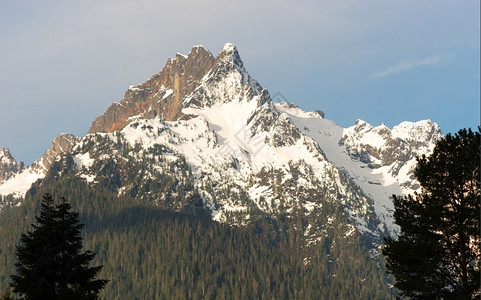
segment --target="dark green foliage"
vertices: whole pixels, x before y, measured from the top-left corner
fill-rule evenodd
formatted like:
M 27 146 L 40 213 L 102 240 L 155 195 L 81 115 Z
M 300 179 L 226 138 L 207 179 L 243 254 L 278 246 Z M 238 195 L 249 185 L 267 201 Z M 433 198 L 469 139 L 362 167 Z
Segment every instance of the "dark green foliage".
M 398 239 L 386 238 L 383 254 L 387 257 L 387 270 L 394 275 L 396 280 L 395 286 L 401 291 L 401 295 L 414 299 L 474 299 L 480 296 L 480 145 L 480 133 L 469 130 L 461 130 L 456 134 L 447 136 L 438 142 L 431 156 L 418 158 L 418 166 L 415 173 L 423 189 L 421 193 L 406 197 L 394 197 L 395 211 L 394 216 L 401 229 Z
M 18 261 L 16 265 L 17 275 L 11 275 L 13 292 L 19 294 L 25 299 L 96 299 L 99 292 L 105 285 L 107 281 L 95 279 L 102 267 L 89 267 L 89 263 L 96 255 L 90 251 L 82 252 L 82 243 L 81 230 L 84 224 L 79 224 L 78 213 L 71 212 L 71 206 L 63 198 L 60 204 L 54 205 L 52 196 L 46 193 L 43 197 L 39 216 L 35 218 L 38 225 L 32 225 L 33 230 L 21 235 L 21 245 L 16 247 L 16 253 Z
M 0 214 L 0 228 L 8 239 L 0 242 L 0 251 L 8 255 L 2 257 L 1 270 L 12 271 L 13 263 L 9 258 L 12 252 L 7 243 L 23 225 L 25 219 L 33 219 L 32 213 L 39 209 L 40 193 L 49 188 L 54 195 L 69 193 L 74 208 L 82 213 L 78 216 L 87 228 L 83 236 L 85 247 L 98 253 L 91 264 L 105 266 L 99 276 L 108 279 L 109 283 L 100 295 L 106 299 L 289 299 L 385 299 L 389 296 L 383 272 L 369 256 L 359 236 L 339 237 L 335 231 L 330 231 L 321 244 L 304 249 L 300 246 L 304 243 L 302 232 L 295 230 L 298 220 L 289 218 L 278 220 L 258 216 L 258 221 L 247 227 L 233 227 L 213 221 L 200 210 L 188 207 L 181 213 L 159 208 L 151 202 L 122 197 L 102 189 L 90 187 L 84 180 L 73 178 L 63 179 L 54 185 L 40 188 L 37 194 L 29 196 L 22 206 L 8 209 Z M 339 222 L 332 225 L 339 229 L 342 219 L 341 212 L 331 208 L 328 215 L 338 215 Z M 310 263 L 305 264 L 304 254 L 310 255 Z M 4 285 L 6 277 L 2 271 L 3 280 Z
M 102 298 L 109 299 L 387 299 L 389 295 L 384 269 L 368 254 L 368 245 L 359 233 L 346 235 L 352 225 L 341 205 L 324 198 L 324 191 L 319 191 L 297 188 L 295 182 L 285 184 L 293 187 L 287 191 L 298 199 L 298 203 L 288 215 L 279 209 L 268 215 L 258 208 L 241 188 L 233 183 L 220 186 L 206 174 L 201 186 L 193 186 L 192 173 L 184 159 L 165 159 L 170 149 L 159 144 L 126 160 L 116 154 L 116 150 L 130 153 L 134 151 L 119 135 L 115 143 L 97 134 L 95 143 L 85 142 L 81 151 L 89 151 L 90 157 L 96 158 L 90 169 L 95 176 L 95 181 L 88 183 L 78 176 L 76 167 L 71 165 L 72 158 L 67 156 L 57 163 L 41 184 L 36 184 L 19 207 L 10 206 L 0 213 L 0 242 L 0 286 L 6 285 L 7 274 L 14 272 L 12 253 L 20 232 L 25 231 L 40 207 L 41 195 L 46 192 L 69 197 L 73 208 L 79 212 L 80 221 L 87 225 L 83 237 L 85 247 L 98 253 L 91 264 L 104 266 L 99 276 L 108 279 L 109 283 L 101 293 Z M 214 207 L 219 199 L 232 199 L 234 203 L 249 207 L 246 211 L 233 211 L 226 214 L 227 224 L 212 221 L 209 212 L 205 210 L 200 193 L 210 194 Z M 308 199 L 323 203 L 308 216 L 301 204 Z M 308 224 L 323 230 L 315 236 L 305 236 Z M 265 181 L 278 180 L 278 176 L 268 174 L 279 170 L 266 170 Z M 247 213 L 250 217 L 248 225 L 232 226 L 228 224 L 240 224 Z M 278 189 L 279 199 L 290 205 Z M 293 170 L 300 166 L 290 165 Z

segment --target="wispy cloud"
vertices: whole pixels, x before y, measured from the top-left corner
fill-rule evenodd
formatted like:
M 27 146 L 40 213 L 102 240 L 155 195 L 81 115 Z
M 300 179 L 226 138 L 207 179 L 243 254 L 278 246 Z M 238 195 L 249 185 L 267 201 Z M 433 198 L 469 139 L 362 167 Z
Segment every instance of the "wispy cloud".
M 449 60 L 451 56 L 445 55 L 437 55 L 435 56 L 430 56 L 423 59 L 415 59 L 402 62 L 398 64 L 383 71 L 372 74 L 371 77 L 383 77 L 398 73 L 405 72 L 411 69 L 416 68 L 421 66 L 432 65 L 438 65 L 445 62 Z

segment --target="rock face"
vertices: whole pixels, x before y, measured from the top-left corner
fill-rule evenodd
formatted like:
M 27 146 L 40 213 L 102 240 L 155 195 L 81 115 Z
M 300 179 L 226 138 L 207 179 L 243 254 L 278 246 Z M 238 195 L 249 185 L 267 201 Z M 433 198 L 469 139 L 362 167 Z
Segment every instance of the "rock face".
M 105 113 L 97 118 L 92 124 L 88 133 L 103 132 L 111 132 L 122 129 L 131 121 L 131 117 L 140 115 L 145 118 L 152 118 L 159 116 L 164 120 L 169 121 L 176 120 L 183 116 L 181 112 L 183 107 L 182 103 L 185 97 L 191 94 L 200 84 L 204 76 L 211 70 L 214 65 L 215 58 L 208 50 L 201 46 L 194 46 L 188 55 L 177 54 L 174 59 L 169 59 L 162 71 L 154 75 L 144 83 L 134 86 L 129 87 L 120 103 L 115 103 L 110 106 Z
M 13 157 L 10 152 L 8 148 L 2 148 L 4 149 L 0 149 L 0 184 L 12 177 L 14 175 L 22 172 L 25 167 L 24 163 L 22 162 L 17 162 Z
M 39 179 L 44 178 L 47 172 L 54 162 L 60 159 L 62 154 L 72 151 L 74 146 L 79 140 L 78 138 L 71 134 L 59 134 L 53 141 L 49 150 L 46 151 L 42 157 L 38 159 L 30 166 L 25 166 L 22 162 L 18 163 L 15 160 L 11 155 L 8 149 L 0 149 L 0 200 L 2 196 L 12 195 L 16 198 L 21 198 L 25 196 L 25 193 L 31 186 L 35 182 Z
M 396 126 L 391 130 L 383 124 L 379 126 L 375 127 L 359 119 L 354 126 L 346 129 L 342 138 L 339 143 L 346 146 L 346 150 L 353 160 L 362 162 L 368 165 L 369 168 L 374 169 L 386 168 L 388 173 L 399 181 L 402 187 L 414 190 L 418 189 L 419 185 L 415 179 L 414 172 L 417 157 L 431 152 L 436 142 L 443 136 L 438 125 L 428 120 L 420 121 L 415 123 L 409 122 L 404 122 Z
M 158 116 L 165 121 L 173 121 L 183 118 L 190 118 L 183 114 L 182 109 L 186 107 L 209 107 L 217 103 L 233 101 L 251 100 L 260 94 L 262 89 L 258 82 L 251 77 L 245 69 L 237 49 L 233 44 L 227 43 L 215 58 L 204 46 L 194 46 L 188 55 L 177 54 L 174 59 L 169 59 L 162 71 L 154 75 L 144 83 L 129 88 L 120 103 L 113 103 L 104 114 L 97 118 L 92 124 L 88 133 L 103 132 L 107 133 L 123 129 L 135 117 L 150 119 Z
M 338 199 L 346 207 L 360 229 L 367 228 L 375 235 L 381 236 L 384 229 L 392 233 L 397 230 L 392 218 L 393 204 L 389 197 L 393 194 L 408 194 L 420 189 L 414 174 L 417 156 L 430 153 L 436 142 L 442 135 L 438 125 L 428 120 L 415 123 L 404 122 L 390 129 L 384 125 L 373 126 L 359 119 L 353 127 L 343 128 L 325 118 L 324 112 L 319 110 L 307 112 L 288 102 L 274 103 L 269 94 L 246 70 L 236 47 L 228 42 L 216 57 L 203 47 L 196 45 L 186 57 L 178 53 L 176 58 L 168 60 L 164 69 L 144 83 L 129 88 L 121 102 L 112 104 L 106 112 L 94 121 L 88 133 L 120 131 L 120 135 L 135 137 L 134 145 L 145 132 L 128 133 L 140 126 L 149 133 L 142 140 L 149 141 L 146 145 L 161 144 L 183 154 L 193 169 L 209 173 L 225 179 L 232 170 L 231 182 L 242 182 L 241 186 L 249 186 L 252 182 L 244 182 L 244 174 L 250 174 L 249 180 L 267 172 L 286 172 L 299 180 L 299 175 L 288 170 L 304 164 L 319 177 L 314 180 L 307 177 L 303 179 L 318 190 L 328 191 L 329 197 Z M 226 200 L 223 204 L 215 203 L 217 216 L 223 214 L 221 206 L 232 207 L 237 206 Z M 265 192 L 263 198 L 276 202 L 277 198 Z M 86 173 L 81 176 L 94 182 L 92 174 Z M 377 229 L 376 218 L 384 225 Z M 279 191 L 278 187 L 269 186 L 272 191 Z M 296 182 L 292 189 L 298 189 L 300 184 Z M 183 132 L 180 128 L 190 128 L 188 132 Z M 82 160 L 86 154 L 82 154 L 77 160 Z M 189 149 L 196 149 L 195 153 L 189 153 Z M 252 195 L 251 200 L 256 202 L 256 196 Z M 170 126 L 162 121 L 170 121 Z
M 31 169 L 37 172 L 45 173 L 56 159 L 59 154 L 70 152 L 77 141 L 77 138 L 72 134 L 61 134 L 55 138 L 52 142 L 50 149 L 45 152 L 44 155 L 33 163 Z
M 394 194 L 409 194 L 420 188 L 413 174 L 417 156 L 430 153 L 436 142 L 442 135 L 438 125 L 428 120 L 415 123 L 404 122 L 390 129 L 384 125 L 374 126 L 360 120 L 352 127 L 342 128 L 318 110 L 307 112 L 288 102 L 274 103 L 266 90 L 248 74 L 235 46 L 227 43 L 216 57 L 201 46 L 194 46 L 187 56 L 179 54 L 173 59 L 169 59 L 162 71 L 154 75 L 144 83 L 129 88 L 120 103 L 114 103 L 92 123 L 89 133 L 108 133 L 101 135 L 88 135 L 80 140 L 69 134 L 58 135 L 48 151 L 29 168 L 22 172 L 15 183 L 11 179 L 0 185 L 0 194 L 16 193 L 21 196 L 38 178 L 56 178 L 55 161 L 62 162 L 62 153 L 68 152 L 75 163 L 71 170 L 72 174 L 93 185 L 108 186 L 116 193 L 128 193 L 138 199 L 149 199 L 179 209 L 185 204 L 182 199 L 191 199 L 196 206 L 204 206 L 212 215 L 213 219 L 238 224 L 246 224 L 258 213 L 275 215 L 280 212 L 299 213 L 312 221 L 306 222 L 305 234 L 313 244 L 325 235 L 323 226 L 331 221 L 318 219 L 327 203 L 339 205 L 355 228 L 379 242 L 385 234 L 395 234 L 397 229 L 392 215 L 394 208 L 390 196 Z M 3 151 L 4 163 L 0 165 L 4 179 L 20 169 L 8 153 Z M 188 183 L 190 188 L 170 190 L 169 186 L 161 184 L 167 171 L 179 182 Z M 350 234 L 352 227 L 348 226 L 345 234 Z
M 261 93 L 262 89 L 259 83 L 248 74 L 241 59 L 236 47 L 232 44 L 226 43 L 216 58 L 212 68 L 202 83 L 185 102 L 185 106 L 208 107 L 217 104 L 229 102 L 246 100 L 248 102 Z M 259 106 L 264 103 L 263 101 Z

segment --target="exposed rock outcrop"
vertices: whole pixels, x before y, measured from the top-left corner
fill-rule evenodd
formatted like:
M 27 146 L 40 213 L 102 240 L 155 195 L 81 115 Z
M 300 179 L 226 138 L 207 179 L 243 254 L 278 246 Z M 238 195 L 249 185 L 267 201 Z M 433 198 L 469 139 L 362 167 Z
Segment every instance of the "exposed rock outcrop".
M 355 125 L 345 130 L 344 135 L 340 141 L 340 144 L 345 145 L 348 153 L 353 160 L 357 160 L 366 164 L 373 169 L 378 169 L 384 167 L 388 167 L 388 173 L 397 178 L 403 187 L 415 190 L 419 188 L 419 184 L 415 178 L 414 173 L 416 157 L 432 152 L 435 143 L 443 136 L 438 125 L 428 120 L 420 121 L 415 123 L 411 122 L 404 122 L 396 126 L 391 130 L 383 124 L 379 126 L 375 127 L 361 120 L 357 120 Z
M 23 162 L 17 162 L 13 157 L 10 152 L 11 151 L 7 148 L 2 148 L 4 149 L 0 149 L 0 184 L 7 180 L 11 177 L 16 174 L 21 173 L 25 166 Z
M 177 54 L 174 59 L 169 59 L 162 71 L 154 75 L 144 83 L 129 88 L 120 102 L 112 104 L 103 115 L 99 116 L 92 124 L 88 133 L 103 132 L 111 132 L 122 129 L 136 117 L 150 119 L 158 116 L 165 121 L 172 121 L 190 118 L 182 113 L 183 107 L 204 107 L 219 103 L 233 101 L 251 100 L 262 93 L 262 88 L 256 80 L 251 77 L 245 69 L 237 49 L 233 44 L 227 43 L 215 58 L 208 50 L 201 46 L 194 46 L 188 55 Z M 259 106 L 263 104 L 265 99 L 261 99 Z
M 186 99 L 186 106 L 192 106 L 203 107 L 210 106 L 217 103 L 223 103 L 233 101 L 241 101 L 243 100 L 250 101 L 261 93 L 263 89 L 257 81 L 251 77 L 245 69 L 237 49 L 233 44 L 226 43 L 216 58 L 213 67 L 203 83 L 193 94 L 189 99 Z
M 108 108 L 106 112 L 93 121 L 88 133 L 103 132 L 110 132 L 122 129 L 131 121 L 131 117 L 140 115 L 145 118 L 151 118 L 160 116 L 163 120 L 170 121 L 179 119 L 182 115 L 181 111 L 183 107 L 182 103 L 185 97 L 191 94 L 200 84 L 203 78 L 213 67 L 215 58 L 209 51 L 202 46 L 194 46 L 187 57 L 178 53 L 174 59 L 169 59 L 162 71 L 154 75 L 144 83 L 135 86 L 131 86 L 126 92 L 124 98 L 118 103 L 114 103 Z
M 52 142 L 50 149 L 46 151 L 42 157 L 35 161 L 32 165 L 32 169 L 37 172 L 41 172 L 45 173 L 54 162 L 57 158 L 57 156 L 63 153 L 70 152 L 74 146 L 78 139 L 72 134 L 67 134 L 63 133 L 56 137 Z

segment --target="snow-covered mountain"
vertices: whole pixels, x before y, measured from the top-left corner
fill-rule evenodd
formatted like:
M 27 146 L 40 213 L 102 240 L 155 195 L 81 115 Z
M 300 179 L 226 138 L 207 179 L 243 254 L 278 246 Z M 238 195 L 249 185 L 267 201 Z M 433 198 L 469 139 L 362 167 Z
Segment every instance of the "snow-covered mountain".
M 320 213 L 330 203 L 341 209 L 349 220 L 342 229 L 346 236 L 358 231 L 378 242 L 383 235 L 395 233 L 391 195 L 411 193 L 419 188 L 413 174 L 417 155 L 428 154 L 442 135 L 438 125 L 430 121 L 404 122 L 390 129 L 383 125 L 375 127 L 359 119 L 352 127 L 342 128 L 319 111 L 307 112 L 290 103 L 274 103 L 268 91 L 249 75 L 235 46 L 227 43 L 216 57 L 202 46 L 195 46 L 188 55 L 177 54 L 174 59 L 169 59 L 162 71 L 154 75 L 144 83 L 129 87 L 122 101 L 113 104 L 93 122 L 88 135 L 79 139 L 64 134 L 62 146 L 51 148 L 49 157 L 40 159 L 31 167 L 7 176 L 0 184 L 0 194 L 14 193 L 18 196 L 26 192 L 31 183 L 45 176 L 62 176 L 60 169 L 54 166 L 57 159 L 74 162 L 75 175 L 92 185 L 111 184 L 119 194 L 128 193 L 138 198 L 149 199 L 176 209 L 189 201 L 195 201 L 209 212 L 215 220 L 237 224 L 246 224 L 258 213 L 273 216 L 284 214 L 288 216 L 302 215 L 305 220 L 301 229 L 313 245 L 320 240 L 328 227 L 336 222 L 333 218 L 319 219 Z M 177 179 L 177 186 L 156 188 L 167 176 Z
M 4 170 L 3 175 L 3 181 L 0 177 L 0 196 L 7 196 L 11 195 L 15 198 L 23 198 L 26 192 L 36 180 L 43 178 L 50 167 L 54 162 L 60 158 L 61 154 L 69 152 L 78 140 L 73 134 L 61 134 L 53 140 L 50 148 L 38 159 L 30 166 L 24 166 L 23 162 L 17 163 L 16 161 L 11 155 L 8 149 L 4 149 L 0 150 L 0 171 Z
M 0 184 L 4 183 L 6 181 L 16 174 L 21 173 L 24 168 L 25 167 L 23 162 L 18 162 L 14 159 L 9 150 L 10 149 L 2 148 L 4 149 L 0 149 Z
M 377 216 L 389 229 L 392 234 L 396 231 L 392 214 L 394 208 L 390 196 L 413 193 L 419 189 L 419 185 L 414 176 L 414 170 L 416 166 L 416 157 L 424 154 L 428 154 L 432 151 L 437 140 L 441 138 L 442 134 L 438 125 L 428 120 L 416 122 L 404 122 L 390 130 L 384 124 L 375 127 L 361 120 L 357 120 L 354 126 L 344 129 L 332 121 L 313 117 L 311 113 L 307 113 L 292 105 L 282 103 L 277 105 L 278 109 L 288 114 L 290 118 L 302 132 L 315 140 L 326 155 L 327 159 L 340 169 L 347 173 L 348 177 L 352 179 L 372 201 L 373 208 Z

